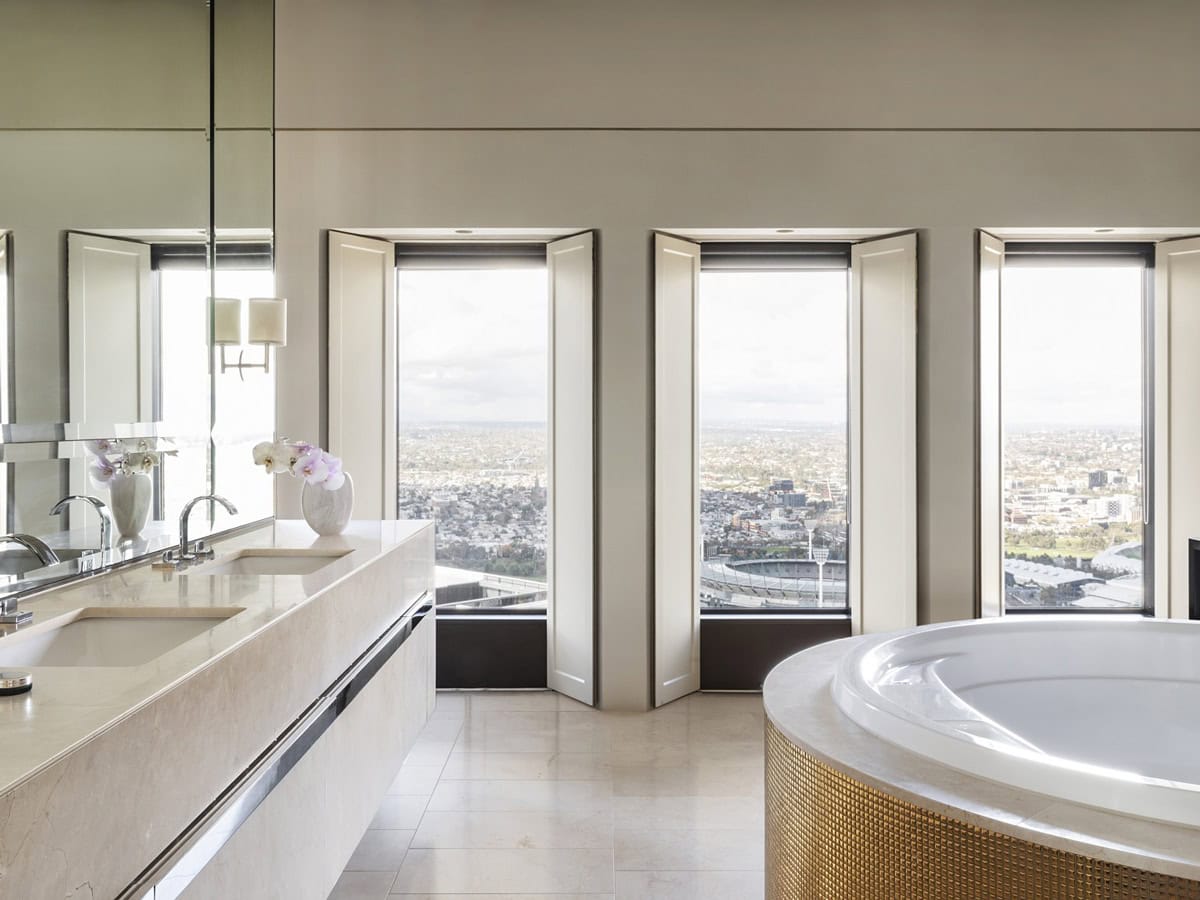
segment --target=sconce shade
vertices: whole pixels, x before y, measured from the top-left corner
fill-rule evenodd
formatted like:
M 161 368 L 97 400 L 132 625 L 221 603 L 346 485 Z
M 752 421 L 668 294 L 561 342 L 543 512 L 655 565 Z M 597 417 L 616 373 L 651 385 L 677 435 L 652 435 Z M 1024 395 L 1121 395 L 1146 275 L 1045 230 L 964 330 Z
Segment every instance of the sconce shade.
M 258 297 L 249 299 L 249 343 L 280 346 L 286 346 L 286 298 Z
M 241 298 L 210 297 L 212 329 L 212 342 L 214 346 L 233 345 L 239 345 L 243 343 L 242 329 Z

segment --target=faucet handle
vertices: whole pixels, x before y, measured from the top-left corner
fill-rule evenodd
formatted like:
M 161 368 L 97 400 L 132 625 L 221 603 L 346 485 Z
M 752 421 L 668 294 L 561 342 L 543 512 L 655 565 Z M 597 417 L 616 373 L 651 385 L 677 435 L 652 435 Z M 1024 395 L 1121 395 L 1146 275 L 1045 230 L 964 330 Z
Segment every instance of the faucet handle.
M 185 568 L 195 557 L 191 554 L 183 554 L 174 549 L 165 551 L 159 561 L 152 564 L 152 568 L 157 569 L 170 569 L 175 570 Z

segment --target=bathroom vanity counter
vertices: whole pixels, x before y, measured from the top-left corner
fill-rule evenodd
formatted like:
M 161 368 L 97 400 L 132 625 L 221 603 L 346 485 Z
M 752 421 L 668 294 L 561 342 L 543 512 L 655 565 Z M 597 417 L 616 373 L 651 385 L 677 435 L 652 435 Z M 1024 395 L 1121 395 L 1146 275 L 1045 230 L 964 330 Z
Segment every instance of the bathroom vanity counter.
M 394 624 L 433 598 L 433 527 L 428 521 L 355 522 L 339 537 L 318 537 L 301 522 L 277 521 L 214 543 L 215 559 L 180 571 L 142 564 L 79 580 L 21 602 L 34 621 L 0 637 L 0 668 L 22 668 L 34 673 L 33 691 L 0 699 L 0 897 L 116 896 Z M 432 639 L 420 670 L 420 710 L 406 722 L 380 724 L 416 733 L 432 702 Z M 67 622 L 77 637 L 62 648 L 46 650 L 39 635 Z M 50 662 L 85 660 L 89 665 L 26 665 L 21 653 Z
M 821 884 L 821 897 L 853 897 L 862 884 L 885 885 L 910 897 L 1015 896 L 1016 888 L 993 879 L 1021 876 L 1021 897 L 1062 896 L 1082 882 L 1117 891 L 1074 893 L 1070 896 L 1200 896 L 1200 829 L 1099 808 L 1106 798 L 1097 794 L 1095 806 L 1071 801 L 982 778 L 871 734 L 838 709 L 832 688 L 838 667 L 871 636 L 834 641 L 799 653 L 776 666 L 763 686 L 767 721 L 767 836 L 768 882 L 779 896 L 792 896 L 798 885 Z M 796 863 L 822 859 L 820 867 Z M 813 856 L 814 843 L 825 849 Z M 989 872 L 985 883 L 977 873 Z

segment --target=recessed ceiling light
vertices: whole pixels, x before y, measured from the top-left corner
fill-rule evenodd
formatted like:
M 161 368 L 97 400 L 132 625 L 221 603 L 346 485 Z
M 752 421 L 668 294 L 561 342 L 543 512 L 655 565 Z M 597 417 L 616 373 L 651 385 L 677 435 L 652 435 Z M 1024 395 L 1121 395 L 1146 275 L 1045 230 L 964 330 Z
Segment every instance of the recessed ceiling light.
M 474 230 L 470 229 L 455 229 L 455 234 L 472 234 Z
M 1112 233 L 1117 229 L 1110 227 L 1106 227 L 1104 228 L 1099 228 L 1095 229 L 1095 233 Z
M 779 228 L 781 229 L 776 229 L 776 233 L 783 234 L 789 234 L 794 233 L 794 229 L 788 228 Z

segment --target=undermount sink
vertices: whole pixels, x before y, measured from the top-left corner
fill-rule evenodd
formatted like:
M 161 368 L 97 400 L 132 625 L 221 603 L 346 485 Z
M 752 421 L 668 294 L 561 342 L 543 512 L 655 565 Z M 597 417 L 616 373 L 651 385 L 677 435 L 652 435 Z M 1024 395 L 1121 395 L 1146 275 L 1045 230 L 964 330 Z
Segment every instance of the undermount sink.
M 21 630 L 0 639 L 0 666 L 49 666 L 126 667 L 146 664 L 193 638 L 203 634 L 244 609 L 228 607 L 203 609 L 115 609 L 95 608 L 83 609 L 66 621 L 58 620 Z
M 331 550 L 307 549 L 274 549 L 245 550 L 225 557 L 221 557 L 188 570 L 188 574 L 201 575 L 259 576 L 264 575 L 306 575 L 314 573 L 342 558 L 351 551 L 347 549 Z

